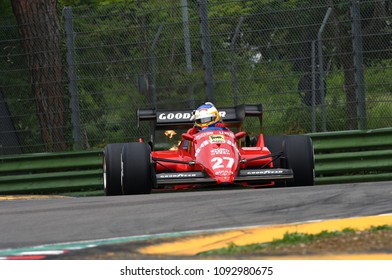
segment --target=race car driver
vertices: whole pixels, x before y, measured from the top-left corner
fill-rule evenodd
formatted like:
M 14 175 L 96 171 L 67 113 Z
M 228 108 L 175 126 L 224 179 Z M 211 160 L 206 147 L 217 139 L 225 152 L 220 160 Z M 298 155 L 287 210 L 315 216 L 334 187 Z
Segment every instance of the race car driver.
M 194 127 L 188 130 L 188 133 L 192 135 L 206 129 L 216 127 L 214 128 L 219 127 L 225 130 L 227 129 L 222 121 L 219 113 L 213 103 L 209 102 L 205 102 L 204 104 L 200 106 L 195 110 L 194 109 L 193 114 L 190 120 L 194 120 Z

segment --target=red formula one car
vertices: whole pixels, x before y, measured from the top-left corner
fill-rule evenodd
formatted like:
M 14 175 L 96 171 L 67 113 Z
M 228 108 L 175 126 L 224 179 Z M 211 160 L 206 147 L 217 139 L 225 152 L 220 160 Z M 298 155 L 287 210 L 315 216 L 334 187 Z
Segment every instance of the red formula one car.
M 268 186 L 309 186 L 314 184 L 314 161 L 313 146 L 310 137 L 303 135 L 277 136 L 266 136 L 259 134 L 257 142 L 253 145 L 249 145 L 249 138 L 241 128 L 245 117 L 258 117 L 261 129 L 262 111 L 262 105 L 240 105 L 232 108 L 221 108 L 219 112 L 226 126 L 237 130 L 236 132 L 222 127 L 209 128 L 193 135 L 184 133 L 177 149 L 154 151 L 149 144 L 141 142 L 109 144 L 104 148 L 103 161 L 104 189 L 105 195 L 119 195 L 148 194 L 154 189 L 175 189 L 222 186 L 228 187 L 233 186 L 253 187 Z M 138 121 L 148 120 L 155 122 L 155 130 L 164 129 L 183 129 L 190 128 L 193 124 L 190 120 L 192 110 L 168 110 L 138 109 Z

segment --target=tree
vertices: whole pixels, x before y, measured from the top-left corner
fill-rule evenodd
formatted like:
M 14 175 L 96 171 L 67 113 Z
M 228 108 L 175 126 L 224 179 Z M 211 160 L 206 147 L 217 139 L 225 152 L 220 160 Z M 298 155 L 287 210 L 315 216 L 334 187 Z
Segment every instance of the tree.
M 12 0 L 12 8 L 18 24 L 20 34 L 22 38 L 21 43 L 26 55 L 27 64 L 30 72 L 32 91 L 36 104 L 38 117 L 40 122 L 41 134 L 47 151 L 61 151 L 67 149 L 66 138 L 67 114 L 63 84 L 64 78 L 61 49 L 61 38 L 60 19 L 57 13 L 57 0 Z
M 327 4 L 331 7 L 333 7 L 332 17 L 334 37 L 340 62 L 344 72 L 344 89 L 346 96 L 346 111 L 348 119 L 348 129 L 353 130 L 358 129 L 357 116 L 357 101 L 356 92 L 355 71 L 353 53 L 351 31 L 351 25 L 346 23 L 341 17 L 349 18 L 349 1 L 345 5 L 339 6 L 339 1 L 335 0 L 326 0 Z M 362 33 L 364 44 L 364 46 L 374 50 L 374 45 L 385 45 L 382 41 L 385 38 L 376 38 L 380 36 L 380 31 L 385 27 L 386 23 L 385 19 L 386 15 L 386 1 L 382 0 L 377 0 L 377 1 L 366 3 L 361 8 L 361 14 L 364 13 L 368 14 L 368 19 L 362 23 Z

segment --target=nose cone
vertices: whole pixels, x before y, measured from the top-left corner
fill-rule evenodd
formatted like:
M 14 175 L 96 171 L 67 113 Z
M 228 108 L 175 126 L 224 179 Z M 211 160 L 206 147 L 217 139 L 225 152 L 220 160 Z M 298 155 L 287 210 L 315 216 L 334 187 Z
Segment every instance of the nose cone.
M 225 175 L 223 176 L 216 176 L 215 178 L 217 182 L 217 184 L 233 184 L 234 182 L 234 177 L 233 175 L 229 175 L 225 176 Z

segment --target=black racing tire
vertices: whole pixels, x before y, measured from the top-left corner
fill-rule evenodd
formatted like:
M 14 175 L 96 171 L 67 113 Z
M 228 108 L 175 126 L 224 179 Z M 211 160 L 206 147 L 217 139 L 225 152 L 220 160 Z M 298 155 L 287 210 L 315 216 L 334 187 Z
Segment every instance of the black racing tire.
M 145 194 L 151 193 L 152 188 L 156 188 L 156 178 L 155 169 L 151 161 L 151 150 L 150 146 L 145 143 L 139 142 L 125 144 L 122 150 L 122 157 L 121 155 L 122 167 L 121 165 L 122 175 L 121 180 L 123 193 L 126 195 Z
M 276 153 L 283 152 L 283 144 L 286 137 L 287 136 L 279 135 L 277 136 L 264 136 L 264 146 L 267 147 L 272 154 Z M 283 168 L 282 163 L 281 165 L 281 160 L 278 156 L 273 162 L 274 168 Z
M 283 145 L 285 138 L 286 137 L 282 135 L 279 135 L 275 136 L 265 136 L 264 139 L 264 146 L 268 148 L 272 155 L 280 152 L 283 152 Z M 282 161 L 283 155 L 280 157 L 278 157 L 273 160 L 273 168 L 285 168 L 284 164 L 282 164 Z M 286 182 L 284 181 L 275 181 L 275 186 L 278 187 L 284 187 L 286 186 Z
M 312 141 L 310 137 L 305 135 L 291 135 L 286 137 L 284 144 L 284 154 L 287 163 L 287 167 L 292 169 L 294 174 L 294 180 L 290 182 L 286 182 L 288 186 L 314 186 L 314 180 L 315 176 L 314 151 Z
M 109 196 L 122 195 L 121 180 L 121 154 L 122 148 L 125 143 L 117 143 L 115 144 L 109 144 L 104 148 L 103 155 L 103 171 L 104 191 L 104 195 Z

